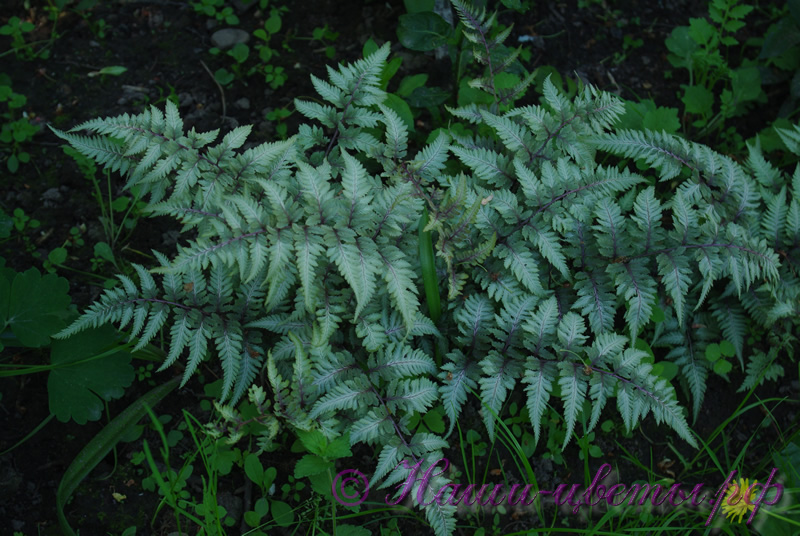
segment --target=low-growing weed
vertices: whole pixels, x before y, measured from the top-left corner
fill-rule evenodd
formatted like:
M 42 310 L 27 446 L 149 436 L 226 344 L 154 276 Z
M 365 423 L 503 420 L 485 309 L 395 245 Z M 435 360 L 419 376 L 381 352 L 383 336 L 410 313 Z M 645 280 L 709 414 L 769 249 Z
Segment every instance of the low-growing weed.
M 6 167 L 10 173 L 16 173 L 21 163 L 29 163 L 31 155 L 24 149 L 24 145 L 31 140 L 39 130 L 39 127 L 31 123 L 27 114 L 24 110 L 27 100 L 25 95 L 16 93 L 12 90 L 10 77 L 0 72 L 0 104 L 5 103 L 6 110 L 4 112 L 0 107 L 0 153 L 6 153 Z

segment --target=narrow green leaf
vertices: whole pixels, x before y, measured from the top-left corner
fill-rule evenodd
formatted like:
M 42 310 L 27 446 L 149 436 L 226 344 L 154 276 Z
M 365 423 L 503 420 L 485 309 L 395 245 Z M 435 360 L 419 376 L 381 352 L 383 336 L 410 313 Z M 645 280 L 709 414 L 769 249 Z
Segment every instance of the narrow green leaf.
M 80 483 L 105 457 L 112 448 L 128 431 L 130 427 L 134 425 L 147 413 L 148 409 L 156 405 L 178 385 L 179 378 L 174 378 L 153 389 L 138 399 L 110 422 L 87 444 L 75 458 L 65 472 L 58 486 L 56 497 L 56 505 L 59 522 L 62 531 L 68 536 L 75 536 L 75 532 L 71 528 L 64 513 L 63 508 Z

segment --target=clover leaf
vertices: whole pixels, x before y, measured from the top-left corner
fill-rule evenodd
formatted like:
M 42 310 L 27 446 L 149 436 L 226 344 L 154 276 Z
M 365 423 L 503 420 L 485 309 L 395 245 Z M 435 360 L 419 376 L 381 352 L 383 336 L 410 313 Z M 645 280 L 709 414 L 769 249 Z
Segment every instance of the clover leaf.
M 67 422 L 71 417 L 77 424 L 84 424 L 90 420 L 100 420 L 103 408 L 103 400 L 108 401 L 122 396 L 126 387 L 130 386 L 136 373 L 130 363 L 131 357 L 128 352 L 117 350 L 99 358 L 93 357 L 104 353 L 108 349 L 118 343 L 119 337 L 118 332 L 108 325 L 77 334 L 64 340 L 54 340 L 52 345 L 51 362 L 54 367 L 48 378 L 49 408 L 61 422 Z

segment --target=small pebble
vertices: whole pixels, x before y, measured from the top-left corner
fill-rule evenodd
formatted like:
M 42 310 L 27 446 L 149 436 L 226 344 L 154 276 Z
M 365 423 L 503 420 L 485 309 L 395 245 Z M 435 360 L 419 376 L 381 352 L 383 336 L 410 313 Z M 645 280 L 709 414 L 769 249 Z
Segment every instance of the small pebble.
M 228 49 L 239 43 L 246 43 L 250 37 L 249 33 L 241 29 L 227 28 L 216 31 L 211 37 L 211 41 L 214 46 L 222 50 Z

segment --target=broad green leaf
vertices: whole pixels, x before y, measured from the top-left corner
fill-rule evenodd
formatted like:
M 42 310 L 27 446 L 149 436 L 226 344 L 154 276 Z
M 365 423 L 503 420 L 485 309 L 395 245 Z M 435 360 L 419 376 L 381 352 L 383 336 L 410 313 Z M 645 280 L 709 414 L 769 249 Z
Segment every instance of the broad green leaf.
M 67 422 L 70 418 L 79 424 L 101 419 L 103 409 L 103 400 L 108 401 L 114 398 L 120 398 L 124 393 L 124 389 L 130 386 L 135 376 L 134 368 L 130 365 L 131 356 L 127 352 L 114 348 L 119 339 L 118 333 L 110 326 L 85 331 L 63 340 L 56 340 L 52 342 L 51 363 L 54 367 L 48 378 L 49 408 L 61 422 Z
M 406 101 L 394 94 L 387 94 L 386 99 L 383 104 L 395 112 L 405 124 L 409 131 L 413 132 L 415 131 L 414 124 L 414 118 L 408 103 Z
M 736 352 L 734 345 L 728 340 L 723 340 L 719 345 L 720 351 L 723 356 L 730 357 L 735 356 Z
M 668 381 L 671 381 L 677 374 L 679 370 L 678 366 L 674 363 L 670 361 L 662 361 L 654 364 L 653 366 L 652 373 L 663 378 Z
M 647 353 L 647 356 L 642 358 L 641 363 L 653 363 L 655 359 L 654 353 L 651 347 L 648 342 L 642 339 L 637 338 L 634 345 L 634 348 L 641 350 Z
M 692 65 L 692 55 L 699 47 L 690 35 L 688 26 L 680 26 L 673 29 L 669 37 L 665 40 L 665 44 L 669 50 L 674 56 L 670 55 L 668 59 L 673 66 L 678 67 L 683 67 L 690 69 Z
M 362 56 L 367 57 L 377 51 L 379 47 L 372 38 L 369 38 L 364 44 L 362 48 Z
M 111 262 L 115 262 L 113 251 L 109 245 L 105 242 L 97 242 L 94 246 L 94 255 L 98 258 L 107 260 Z
M 731 78 L 733 94 L 737 102 L 748 101 L 757 99 L 761 92 L 761 75 L 757 66 L 749 66 L 747 67 L 741 67 L 733 71 Z
M 800 27 L 790 19 L 784 18 L 773 25 L 764 38 L 761 51 L 759 55 L 759 59 L 775 58 L 781 55 L 800 42 Z
M 112 209 L 116 212 L 121 212 L 126 210 L 131 201 L 131 198 L 124 196 L 120 196 L 112 201 L 111 205 Z
M 452 29 L 448 23 L 439 15 L 430 11 L 406 14 L 399 17 L 399 25 L 397 31 L 398 38 L 402 45 L 409 49 L 422 52 L 433 50 L 445 44 L 450 36 Z
M 400 83 L 396 92 L 397 95 L 405 98 L 409 96 L 414 90 L 424 86 L 428 78 L 428 74 L 423 73 L 404 77 Z
M 245 459 L 244 467 L 245 473 L 250 480 L 259 486 L 262 486 L 264 474 L 264 469 L 257 455 L 250 453 Z
M 649 129 L 657 131 L 665 131 L 668 133 L 677 133 L 680 129 L 680 121 L 678 117 L 678 109 L 670 107 L 658 107 L 654 110 L 648 111 L 643 118 L 642 125 L 645 129 Z
M 658 305 L 653 306 L 653 311 L 651 316 L 651 320 L 655 323 L 659 323 L 665 321 L 665 313 Z
M 292 507 L 283 501 L 273 500 L 271 504 L 272 515 L 274 520 L 279 526 L 286 527 L 290 525 L 294 522 L 294 513 Z
M 431 432 L 438 434 L 443 434 L 445 430 L 445 424 L 443 419 L 442 414 L 439 410 L 431 410 L 424 414 L 423 420 L 425 424 Z
M 67 257 L 67 252 L 66 248 L 59 247 L 52 250 L 48 255 L 48 260 L 52 263 L 57 265 L 64 263 Z
M 424 86 L 414 89 L 408 97 L 406 97 L 406 101 L 411 107 L 420 108 L 434 107 L 443 104 L 450 96 L 450 92 L 442 88 Z
M 702 86 L 688 86 L 684 85 L 684 95 L 681 99 L 685 106 L 687 112 L 700 115 L 710 114 L 714 99 L 713 94 L 706 88 Z
M 261 524 L 261 520 L 264 516 L 254 511 L 246 511 L 244 514 L 244 520 L 246 524 L 250 527 L 255 528 Z M 262 497 L 262 498 L 258 500 L 262 500 L 268 503 L 266 499 Z
M 701 45 L 706 45 L 711 43 L 718 34 L 718 30 L 704 18 L 690 18 L 689 35 L 694 42 Z
M 322 473 L 333 467 L 333 463 L 325 460 L 313 454 L 307 454 L 296 463 L 294 471 L 294 477 L 298 479 Z
M 69 286 L 67 280 L 52 274 L 47 274 L 43 278 L 37 269 L 31 268 L 23 273 L 17 273 L 11 284 L 9 292 L 0 295 L 0 306 L 4 309 L 5 323 L 23 345 L 30 347 L 39 347 L 49 343 L 51 335 L 65 328 L 64 316 L 71 300 L 68 294 Z
M 311 430 L 307 431 L 299 430 L 296 435 L 300 440 L 307 451 L 314 454 L 321 455 L 325 450 L 327 446 L 327 440 L 323 434 L 318 430 Z
M 732 370 L 732 366 L 730 362 L 724 359 L 720 359 L 714 363 L 714 367 L 713 368 L 715 373 L 721 375 L 726 374 Z
M 223 67 L 215 71 L 214 78 L 220 85 L 225 86 L 229 85 L 235 78 L 235 75 Z
M 712 362 L 717 361 L 721 356 L 720 345 L 716 343 L 711 343 L 706 347 L 705 351 L 705 355 L 706 359 Z
M 279 32 L 281 28 L 282 24 L 282 20 L 276 9 L 266 21 L 264 26 L 266 30 L 271 34 L 275 34 Z
M 237 43 L 226 53 L 230 56 L 239 64 L 244 63 L 249 55 L 249 48 L 246 44 L 242 43 Z

